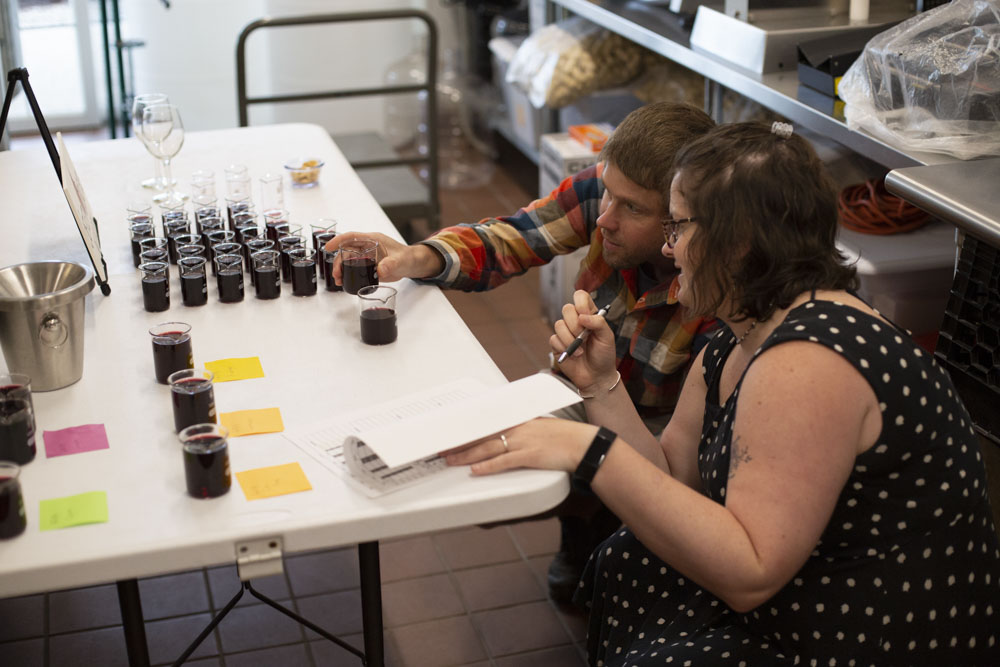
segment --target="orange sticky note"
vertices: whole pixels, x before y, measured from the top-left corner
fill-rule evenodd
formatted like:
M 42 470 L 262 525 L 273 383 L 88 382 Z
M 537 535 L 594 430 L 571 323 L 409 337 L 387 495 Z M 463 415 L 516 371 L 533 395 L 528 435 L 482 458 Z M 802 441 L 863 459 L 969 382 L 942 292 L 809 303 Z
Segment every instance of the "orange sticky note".
M 267 408 L 263 409 L 237 411 L 219 414 L 219 419 L 222 425 L 228 428 L 230 437 L 238 437 L 248 435 L 265 433 L 280 432 L 284 430 L 283 422 L 279 408 Z
M 246 358 L 233 358 L 207 362 L 204 367 L 214 374 L 215 383 L 265 377 L 259 357 L 248 357 Z
M 310 490 L 312 488 L 298 462 L 280 465 L 254 469 L 236 473 L 237 479 L 248 501 Z

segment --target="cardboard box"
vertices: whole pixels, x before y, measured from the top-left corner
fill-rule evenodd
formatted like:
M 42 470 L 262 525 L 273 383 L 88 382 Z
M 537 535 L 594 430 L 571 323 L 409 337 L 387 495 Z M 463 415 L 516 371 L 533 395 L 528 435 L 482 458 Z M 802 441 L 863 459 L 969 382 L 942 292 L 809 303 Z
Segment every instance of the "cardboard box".
M 539 153 L 539 191 L 541 195 L 547 195 L 566 177 L 595 164 L 599 156 L 599 151 L 595 151 L 571 138 L 567 132 L 542 135 Z
M 548 195 L 565 178 L 596 163 L 599 153 L 576 141 L 566 133 L 542 135 L 539 164 L 539 196 Z M 572 302 L 572 296 L 580 265 L 589 248 L 585 247 L 568 254 L 556 257 L 553 261 L 540 268 L 540 288 L 543 314 L 551 323 L 561 319 L 562 305 Z

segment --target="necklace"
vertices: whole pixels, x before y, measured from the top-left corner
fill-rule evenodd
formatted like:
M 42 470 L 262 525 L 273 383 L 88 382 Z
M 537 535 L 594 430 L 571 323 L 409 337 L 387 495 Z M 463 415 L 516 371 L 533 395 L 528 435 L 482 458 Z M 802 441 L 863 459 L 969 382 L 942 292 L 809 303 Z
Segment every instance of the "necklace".
M 754 319 L 750 325 L 744 333 L 737 338 L 737 345 L 741 344 L 755 328 L 759 320 Z

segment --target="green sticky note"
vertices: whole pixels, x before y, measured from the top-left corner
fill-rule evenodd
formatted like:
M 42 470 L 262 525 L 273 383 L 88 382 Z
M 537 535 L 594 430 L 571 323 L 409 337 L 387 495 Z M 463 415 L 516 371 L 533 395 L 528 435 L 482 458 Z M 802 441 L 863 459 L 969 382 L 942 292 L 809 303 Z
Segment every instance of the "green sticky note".
M 40 530 L 44 531 L 94 523 L 103 523 L 108 521 L 108 512 L 106 491 L 94 491 L 71 496 L 40 501 Z

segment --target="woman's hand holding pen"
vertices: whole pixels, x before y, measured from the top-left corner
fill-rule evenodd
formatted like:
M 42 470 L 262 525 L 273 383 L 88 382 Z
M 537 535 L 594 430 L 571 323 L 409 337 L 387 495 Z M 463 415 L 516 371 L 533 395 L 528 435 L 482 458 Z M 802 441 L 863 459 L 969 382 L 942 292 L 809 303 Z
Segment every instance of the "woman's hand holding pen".
M 578 290 L 574 295 L 574 303 L 565 305 L 562 311 L 563 318 L 555 324 L 554 335 L 550 337 L 550 345 L 557 358 L 568 349 L 574 340 L 585 331 L 590 332 L 579 348 L 559 363 L 559 368 L 573 382 L 583 395 L 595 395 L 595 388 L 607 389 L 615 383 L 617 378 L 614 335 L 603 317 L 597 314 L 598 308 L 586 291 Z

